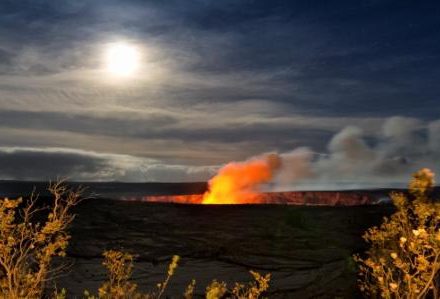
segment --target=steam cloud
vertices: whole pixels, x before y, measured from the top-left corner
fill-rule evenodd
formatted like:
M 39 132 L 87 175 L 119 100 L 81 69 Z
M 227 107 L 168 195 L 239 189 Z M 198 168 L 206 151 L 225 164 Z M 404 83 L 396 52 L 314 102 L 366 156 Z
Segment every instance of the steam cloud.
M 317 153 L 306 147 L 296 149 L 286 153 L 272 153 L 259 156 L 240 163 L 232 162 L 223 167 L 213 179 L 209 181 L 210 191 L 205 195 L 204 203 L 254 203 L 259 202 L 258 192 L 263 191 L 302 190 L 328 190 L 346 188 L 395 187 L 403 187 L 409 175 L 421 167 L 428 167 L 439 171 L 437 162 L 440 157 L 440 120 L 434 121 L 426 125 L 416 119 L 404 117 L 391 117 L 385 121 L 381 131 L 375 136 L 366 136 L 361 129 L 355 126 L 349 126 L 343 129 L 332 138 L 327 146 L 328 153 Z M 224 202 L 226 198 L 229 202 Z
M 1 179 L 37 180 L 46 179 L 55 179 L 59 176 L 85 181 L 94 180 L 106 181 L 110 180 L 131 181 L 198 181 L 205 180 L 213 174 L 217 173 L 209 182 L 209 190 L 205 195 L 197 197 L 197 202 L 212 203 L 256 203 L 263 200 L 257 195 L 262 191 L 322 190 L 355 189 L 387 187 L 404 187 L 410 175 L 421 168 L 428 167 L 440 174 L 440 120 L 425 123 L 417 119 L 405 117 L 393 117 L 386 120 L 376 133 L 364 133 L 361 128 L 354 126 L 345 127 L 331 138 L 325 151 L 318 153 L 307 147 L 300 147 L 288 152 L 262 154 L 241 162 L 232 162 L 220 168 L 216 166 L 203 166 L 171 165 L 158 160 L 126 155 L 107 154 L 72 149 L 54 148 L 0 147 L 0 163 L 2 167 Z

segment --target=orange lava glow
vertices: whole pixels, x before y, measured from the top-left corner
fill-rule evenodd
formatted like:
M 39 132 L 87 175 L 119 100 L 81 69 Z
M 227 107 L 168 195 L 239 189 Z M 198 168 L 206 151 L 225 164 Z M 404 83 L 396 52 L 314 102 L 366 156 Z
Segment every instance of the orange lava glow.
M 146 195 L 145 200 L 149 202 L 153 202 L 166 203 L 166 202 L 171 203 L 192 204 L 201 204 L 203 199 L 203 195 L 199 194 L 195 194 L 193 195 L 175 195 L 153 196 L 147 196 Z
M 273 177 L 275 170 L 279 168 L 281 162 L 277 154 L 269 154 L 261 158 L 257 158 L 243 162 L 233 162 L 228 164 L 221 169 L 216 176 L 209 181 L 209 190 L 203 196 L 202 204 L 240 204 L 263 203 L 264 200 L 257 188 L 262 184 L 270 182 Z

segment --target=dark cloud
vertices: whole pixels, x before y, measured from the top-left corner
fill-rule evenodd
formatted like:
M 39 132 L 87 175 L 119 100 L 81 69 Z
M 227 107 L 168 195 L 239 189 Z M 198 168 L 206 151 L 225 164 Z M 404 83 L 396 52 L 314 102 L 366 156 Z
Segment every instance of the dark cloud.
M 189 143 L 203 141 L 224 143 L 228 144 L 239 143 L 245 139 L 251 141 L 260 143 L 265 145 L 265 150 L 272 149 L 285 150 L 305 143 L 317 149 L 322 149 L 325 144 L 324 140 L 330 138 L 334 129 L 324 123 L 315 127 L 305 123 L 301 126 L 301 121 L 296 123 L 284 120 L 280 122 L 275 121 L 271 122 L 257 117 L 253 119 L 230 121 L 225 124 L 212 127 L 201 127 L 199 123 L 192 124 L 181 123 L 182 121 L 171 116 L 155 114 L 147 115 L 143 118 L 138 117 L 131 119 L 128 114 L 126 119 L 118 115 L 108 116 L 91 116 L 77 115 L 55 112 L 10 111 L 0 111 L 0 126 L 7 128 L 15 128 L 71 132 L 107 136 L 131 137 L 146 140 L 153 139 L 185 141 Z
M 199 181 L 207 179 L 214 171 L 216 167 L 194 167 L 186 165 L 176 165 L 164 164 L 157 160 L 135 157 L 126 155 L 100 154 L 93 152 L 61 148 L 47 148 L 43 149 L 35 148 L 26 148 L 0 147 L 0 163 L 2 171 L 0 179 L 33 180 L 52 180 L 63 178 L 80 181 L 166 181 L 170 182 L 181 181 Z
M 105 159 L 98 157 L 92 157 L 81 153 L 57 152 L 20 149 L 9 151 L 0 151 L 0 163 L 2 171 L 2 179 L 33 180 L 37 179 L 48 180 L 63 176 L 79 178 L 80 179 L 89 174 L 98 172 L 103 167 L 107 167 Z

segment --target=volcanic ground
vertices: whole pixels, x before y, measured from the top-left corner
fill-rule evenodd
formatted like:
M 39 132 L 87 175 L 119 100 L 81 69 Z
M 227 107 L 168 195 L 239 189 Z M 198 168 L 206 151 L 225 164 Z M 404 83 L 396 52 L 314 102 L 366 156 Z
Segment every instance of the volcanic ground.
M 355 281 L 355 269 L 350 256 L 365 249 L 361 236 L 364 230 L 373 225 L 379 224 L 382 216 L 391 212 L 390 206 L 325 207 L 319 206 L 252 205 L 229 206 L 162 204 L 95 199 L 85 202 L 76 209 L 77 216 L 72 228 L 72 240 L 67 258 L 72 265 L 70 271 L 58 280 L 59 287 L 67 287 L 71 296 L 81 296 L 83 289 L 96 290 L 105 277 L 101 254 L 106 249 L 122 249 L 137 255 L 134 278 L 143 289 L 152 288 L 165 277 L 167 263 L 173 254 L 182 256 L 180 265 L 169 286 L 168 295 L 173 298 L 178 298 L 193 277 L 197 282 L 197 294 L 201 295 L 209 282 L 214 278 L 228 282 L 250 280 L 248 271 L 252 269 L 263 273 L 272 272 L 272 279 L 269 298 L 356 298 Z
M 134 279 L 142 290 L 153 289 L 157 283 L 163 280 L 171 255 L 181 255 L 181 262 L 167 289 L 168 298 L 180 298 L 185 286 L 194 278 L 197 282 L 196 294 L 201 298 L 206 286 L 213 278 L 231 283 L 237 281 L 246 282 L 250 280 L 249 270 L 272 274 L 268 298 L 357 298 L 355 267 L 351 258 L 352 254 L 366 250 L 361 236 L 367 228 L 380 223 L 383 216 L 392 213 L 392 207 L 388 205 L 362 205 L 312 206 L 277 204 L 273 205 L 212 205 L 157 203 L 136 200 L 130 201 L 119 198 L 141 199 L 159 195 L 164 196 L 181 194 L 202 193 L 205 185 L 129 185 L 124 192 L 114 184 L 106 187 L 99 184 L 89 186 L 91 193 L 102 195 L 83 201 L 74 211 L 77 215 L 70 230 L 72 237 L 66 260 L 71 267 L 57 279 L 57 287 L 68 289 L 69 298 L 81 297 L 85 288 L 94 293 L 105 278 L 105 271 L 102 264 L 102 251 L 112 249 L 124 250 L 136 255 Z M 373 191 L 360 191 L 316 193 L 301 193 L 310 199 L 318 194 L 325 194 L 325 198 L 333 196 L 352 198 L 366 197 L 376 200 L 382 196 L 385 190 Z M 0 196 L 12 196 L 19 190 L 32 191 L 31 184 L 0 182 Z M 44 184 L 33 184 L 41 194 Z
M 72 266 L 69 272 L 58 280 L 59 287 L 66 287 L 72 296 L 81 296 L 83 289 L 96 290 L 105 277 L 101 255 L 104 250 L 121 249 L 137 255 L 134 277 L 142 289 L 151 289 L 165 277 L 167 264 L 173 254 L 182 256 L 180 265 L 168 288 L 168 296 L 178 298 L 193 277 L 197 282 L 197 294 L 201 296 L 207 284 L 214 278 L 230 283 L 250 280 L 248 271 L 252 269 L 262 273 L 273 273 L 269 298 L 356 298 L 358 294 L 355 287 L 355 269 L 351 258 L 352 254 L 365 250 L 361 235 L 368 227 L 379 224 L 383 215 L 391 213 L 391 206 L 328 207 L 318 206 L 254 205 L 229 206 L 162 204 L 97 199 L 85 202 L 75 210 L 78 215 L 72 227 L 72 240 L 68 255 L 69 262 Z

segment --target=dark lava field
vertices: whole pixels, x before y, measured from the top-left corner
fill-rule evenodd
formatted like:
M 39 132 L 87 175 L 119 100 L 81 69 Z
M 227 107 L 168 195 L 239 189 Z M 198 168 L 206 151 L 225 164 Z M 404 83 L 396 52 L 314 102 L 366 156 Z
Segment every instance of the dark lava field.
M 95 293 L 105 278 L 105 270 L 102 264 L 102 252 L 111 249 L 123 250 L 136 255 L 134 279 L 142 290 L 151 290 L 164 279 L 169 261 L 174 254 L 181 256 L 180 265 L 171 280 L 166 295 L 170 298 L 179 298 L 192 277 L 197 281 L 196 294 L 202 298 L 206 287 L 213 279 L 226 281 L 230 284 L 237 282 L 246 282 L 250 280 L 249 270 L 272 274 L 268 298 L 361 298 L 356 289 L 356 269 L 351 258 L 352 254 L 364 251 L 366 246 L 361 237 L 366 228 L 380 224 L 382 217 L 392 212 L 391 205 L 331 206 L 272 205 L 194 205 L 163 203 L 155 203 L 117 199 L 124 198 L 141 198 L 145 195 L 200 194 L 206 190 L 206 184 L 160 184 L 89 183 L 85 185 L 94 198 L 83 201 L 73 212 L 77 215 L 70 229 L 72 237 L 65 262 L 70 266 L 57 280 L 57 287 L 68 289 L 68 298 L 81 298 L 85 289 Z M 45 198 L 47 183 L 4 181 L 0 183 L 0 196 L 16 197 L 29 195 L 33 189 Z M 385 191 L 369 190 L 368 195 L 381 194 Z
M 85 288 L 95 292 L 106 276 L 102 265 L 102 251 L 110 249 L 121 249 L 136 255 L 134 279 L 142 290 L 152 289 L 164 279 L 168 262 L 173 254 L 181 255 L 180 265 L 170 282 L 167 294 L 169 298 L 180 298 L 187 284 L 194 278 L 197 282 L 197 295 L 203 295 L 206 285 L 214 278 L 230 283 L 250 280 L 249 270 L 272 274 L 269 298 L 357 298 L 355 267 L 351 259 L 352 254 L 366 249 L 361 237 L 367 228 L 380 223 L 383 216 L 391 213 L 392 207 L 383 205 L 350 207 L 297 206 L 283 205 L 198 205 L 164 204 L 97 199 L 84 201 L 75 211 L 77 216 L 71 228 L 72 238 L 68 253 L 69 271 L 58 279 L 58 287 L 69 289 L 69 297 L 81 296 Z

